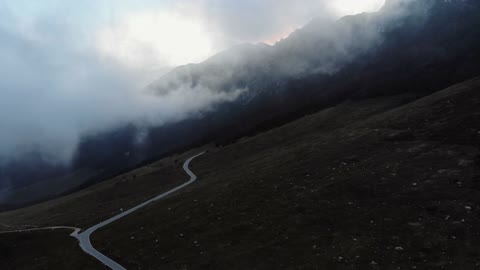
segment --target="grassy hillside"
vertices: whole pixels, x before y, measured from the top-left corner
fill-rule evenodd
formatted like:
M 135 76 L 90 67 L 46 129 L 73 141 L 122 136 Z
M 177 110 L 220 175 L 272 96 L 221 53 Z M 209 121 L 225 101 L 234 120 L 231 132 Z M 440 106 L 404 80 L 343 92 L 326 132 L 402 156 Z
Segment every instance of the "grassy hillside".
M 480 158 L 480 77 L 405 105 L 412 97 L 398 96 L 343 103 L 254 137 L 244 138 L 226 147 L 210 149 L 208 153 L 192 163 L 192 169 L 199 177 L 199 181 L 192 186 L 109 226 L 93 235 L 94 245 L 129 269 L 412 269 L 474 269 L 480 265 Z M 193 150 L 180 156 L 169 158 L 63 198 L 16 211 L 0 214 L 0 226 L 22 226 L 70 225 L 84 228 L 180 183 L 187 178 L 180 166 L 183 160 L 199 150 Z M 32 243 L 47 246 L 51 244 L 47 239 L 36 238 Z M 60 241 L 57 246 L 69 248 L 69 244 Z
M 77 243 L 67 235 L 72 232 L 67 231 L 52 231 L 36 232 L 17 234 L 0 234 L 0 269 L 5 270 L 27 270 L 36 269 L 40 270 L 61 269 L 74 269 L 89 270 L 93 269 L 106 270 L 107 268 L 102 266 L 93 258 L 83 253 Z
M 380 99 L 342 105 L 316 114 L 252 138 L 248 138 L 227 147 L 214 150 L 194 163 L 194 171 L 199 173 L 201 181 L 195 186 L 160 203 L 151 206 L 101 231 L 94 236 L 95 245 L 131 269 L 403 269 L 473 269 L 480 265 L 480 162 L 479 158 L 480 128 L 480 79 L 476 79 L 382 114 L 374 114 L 395 106 L 396 98 Z

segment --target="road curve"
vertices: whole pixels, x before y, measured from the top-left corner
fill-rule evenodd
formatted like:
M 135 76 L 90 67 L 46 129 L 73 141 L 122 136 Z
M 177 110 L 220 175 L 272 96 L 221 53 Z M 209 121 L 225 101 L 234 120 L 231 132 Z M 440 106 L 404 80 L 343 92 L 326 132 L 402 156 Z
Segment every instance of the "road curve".
M 192 157 L 185 161 L 183 168 L 190 177 L 189 181 L 171 190 L 161 194 L 156 197 L 128 210 L 121 213 L 88 229 L 81 233 L 79 233 L 81 229 L 73 227 L 61 226 L 28 229 L 24 230 L 19 230 L 0 232 L 0 233 L 14 233 L 38 231 L 47 230 L 68 229 L 75 230 L 71 235 L 69 235 L 79 240 L 79 244 L 83 251 L 92 256 L 113 270 L 126 270 L 126 269 L 94 248 L 91 243 L 90 238 L 91 234 L 97 230 L 138 210 L 175 192 L 186 187 L 196 181 L 197 179 L 196 175 L 189 169 L 189 165 L 192 160 L 204 154 L 206 152 L 203 152 Z
M 94 257 L 101 262 L 113 270 L 127 270 L 117 263 L 101 253 L 92 246 L 90 239 L 91 234 L 97 230 L 140 209 L 173 193 L 195 182 L 197 178 L 195 174 L 189 169 L 189 165 L 192 160 L 204 154 L 205 152 L 199 154 L 192 157 L 185 161 L 183 168 L 190 177 L 189 181 L 171 190 L 161 194 L 156 197 L 145 202 L 120 214 L 98 224 L 75 236 L 79 240 L 81 248 L 87 253 Z

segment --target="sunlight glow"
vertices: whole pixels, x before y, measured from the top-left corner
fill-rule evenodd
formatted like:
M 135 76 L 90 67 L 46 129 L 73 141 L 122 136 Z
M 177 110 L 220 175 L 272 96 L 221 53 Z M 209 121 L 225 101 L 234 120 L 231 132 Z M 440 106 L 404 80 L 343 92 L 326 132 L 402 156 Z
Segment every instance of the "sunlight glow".
M 203 28 L 201 24 L 189 18 L 171 13 L 143 13 L 128 16 L 118 23 L 101 30 L 98 34 L 97 39 L 97 48 L 104 54 L 115 58 L 129 65 L 138 66 L 153 65 L 160 62 L 165 63 L 171 66 L 176 66 L 191 63 L 201 62 L 211 55 L 212 51 L 212 41 L 209 37 L 208 32 Z
M 286 38 L 297 29 L 301 27 L 290 27 L 281 33 L 275 35 L 263 41 L 265 43 L 269 45 L 274 45 L 278 42 Z
M 334 0 L 331 5 L 334 12 L 339 16 L 353 15 L 365 12 L 371 12 L 378 11 L 382 7 L 386 0 Z

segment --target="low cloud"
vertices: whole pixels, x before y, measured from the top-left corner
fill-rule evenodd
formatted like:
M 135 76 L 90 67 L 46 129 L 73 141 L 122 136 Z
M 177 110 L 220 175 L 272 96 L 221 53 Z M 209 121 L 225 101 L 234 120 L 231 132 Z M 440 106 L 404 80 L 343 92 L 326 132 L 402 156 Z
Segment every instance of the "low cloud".
M 207 89 L 200 89 L 184 87 L 167 95 L 159 96 L 143 91 L 141 86 L 144 78 L 140 71 L 119 63 L 117 59 L 103 55 L 95 49 L 95 45 L 75 44 L 79 40 L 89 40 L 71 36 L 73 30 L 51 21 L 39 21 L 25 31 L 11 30 L 0 27 L 0 57 L 3 61 L 0 65 L 0 101 L 2 130 L 0 134 L 0 160 L 6 161 L 21 158 L 33 151 L 41 152 L 44 159 L 54 163 L 67 163 L 72 157 L 82 135 L 104 131 L 126 123 L 135 122 L 151 125 L 161 125 L 168 122 L 181 120 L 192 115 L 209 109 L 216 103 L 232 100 L 242 93 L 242 89 L 229 94 L 212 92 Z
M 153 125 L 159 125 L 183 119 L 210 109 L 218 103 L 234 100 L 247 89 L 231 90 L 227 93 L 200 85 L 194 88 L 184 85 L 176 86 L 176 90 L 159 95 L 144 91 L 143 87 L 176 65 L 200 61 L 221 50 L 242 42 L 276 41 L 319 15 L 327 20 L 339 17 L 332 10 L 331 3 L 339 0 L 267 0 L 263 1 L 185 0 L 170 2 L 147 0 L 137 4 L 133 2 L 112 0 L 71 2 L 46 0 L 41 3 L 19 0 L 0 0 L 0 101 L 2 129 L 0 133 L 0 162 L 19 159 L 33 151 L 42 153 L 44 159 L 54 163 L 68 163 L 75 152 L 78 143 L 83 135 L 104 131 L 132 122 Z

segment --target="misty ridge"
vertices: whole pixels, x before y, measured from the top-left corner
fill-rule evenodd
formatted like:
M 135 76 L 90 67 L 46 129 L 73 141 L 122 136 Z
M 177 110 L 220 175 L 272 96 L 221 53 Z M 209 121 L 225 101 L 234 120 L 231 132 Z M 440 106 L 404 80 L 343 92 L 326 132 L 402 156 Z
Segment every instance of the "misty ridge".
M 281 87 L 281 83 L 293 78 L 300 78 L 315 75 L 332 75 L 359 56 L 382 44 L 384 37 L 383 33 L 393 27 L 397 27 L 394 22 L 403 23 L 403 17 L 408 16 L 418 24 L 427 19 L 433 1 L 388 1 L 383 9 L 377 13 L 366 13 L 342 18 L 338 20 L 333 20 L 328 17 L 319 17 L 314 19 L 307 25 L 293 32 L 289 37 L 278 42 L 272 46 L 262 43 L 256 45 L 250 44 L 243 44 L 216 55 L 200 64 L 193 64 L 177 68 L 149 86 L 152 92 L 163 94 L 182 89 L 187 85 L 193 87 L 201 86 L 219 92 L 225 92 L 234 91 L 238 88 L 252 87 L 256 93 L 265 90 L 272 90 L 272 86 Z
M 272 47 L 264 44 L 256 45 L 245 44 L 217 55 L 198 65 L 189 65 L 178 68 L 149 86 L 149 92 L 139 90 L 140 74 L 133 74 L 111 59 L 100 56 L 92 49 L 86 50 L 72 44 L 74 40 L 65 29 L 53 22 L 42 22 L 37 25 L 33 37 L 11 32 L 1 28 L 2 50 L 7 57 L 2 72 L 3 108 L 6 113 L 2 122 L 6 130 L 0 139 L 0 160 L 15 159 L 38 151 L 49 162 L 68 164 L 74 154 L 79 140 L 84 135 L 108 130 L 131 123 L 146 126 L 157 126 L 165 123 L 179 121 L 209 108 L 217 102 L 231 101 L 247 91 L 250 84 L 258 91 L 263 87 L 255 81 L 270 75 L 273 81 L 314 74 L 332 74 L 358 55 L 381 42 L 381 27 L 388 20 L 403 16 L 396 6 L 393 12 L 379 16 L 366 14 L 342 19 L 337 22 L 319 18 L 304 28 L 292 34 L 291 38 L 282 41 Z M 9 118 L 17 108 L 9 108 L 22 103 L 26 111 Z M 36 133 L 35 137 L 17 135 Z M 55 35 L 47 29 L 55 29 Z
M 52 49 L 60 44 L 68 44 L 74 40 L 59 40 L 55 37 L 43 37 L 34 43 L 27 37 L 0 29 L 2 40 L 2 51 L 5 55 L 2 67 L 0 85 L 2 92 L 1 106 L 3 111 L 1 122 L 3 130 L 0 136 L 0 161 L 5 162 L 22 158 L 36 152 L 42 155 L 43 159 L 52 163 L 68 164 L 75 152 L 77 144 L 82 136 L 93 133 L 102 132 L 133 122 L 143 125 L 159 125 L 172 121 L 178 121 L 202 110 L 207 110 L 213 104 L 234 99 L 237 94 L 214 93 L 207 89 L 194 89 L 187 87 L 160 97 L 140 91 L 137 83 L 140 76 L 132 73 L 109 59 L 103 59 L 92 51 L 76 51 L 76 47 L 67 45 Z M 17 107 L 22 104 L 21 110 Z
M 220 53 L 199 64 L 191 64 L 176 68 L 152 82 L 147 82 L 141 73 L 123 67 L 113 59 L 97 55 L 93 49 L 81 49 L 60 25 L 47 21 L 39 23 L 34 31 L 38 36 L 12 32 L 0 27 L 0 43 L 3 63 L 0 67 L 1 108 L 0 165 L 0 203 L 21 204 L 28 200 L 13 191 L 38 182 L 45 182 L 45 190 L 58 194 L 95 182 L 166 154 L 211 142 L 222 145 L 244 136 L 248 136 L 308 113 L 350 99 L 395 94 L 401 91 L 408 91 L 418 95 L 425 95 L 451 83 L 475 75 L 479 68 L 474 63 L 480 59 L 478 54 L 466 53 L 472 46 L 480 45 L 476 26 L 479 5 L 476 1 L 466 0 L 447 1 L 441 0 L 389 0 L 379 12 L 349 16 L 336 20 L 317 18 L 285 39 L 272 46 L 265 44 L 244 44 Z M 457 35 L 467 35 L 466 41 L 453 48 L 445 47 L 449 40 L 455 40 Z M 45 29 L 53 29 L 61 35 L 50 33 Z M 433 76 L 443 78 L 433 82 Z

